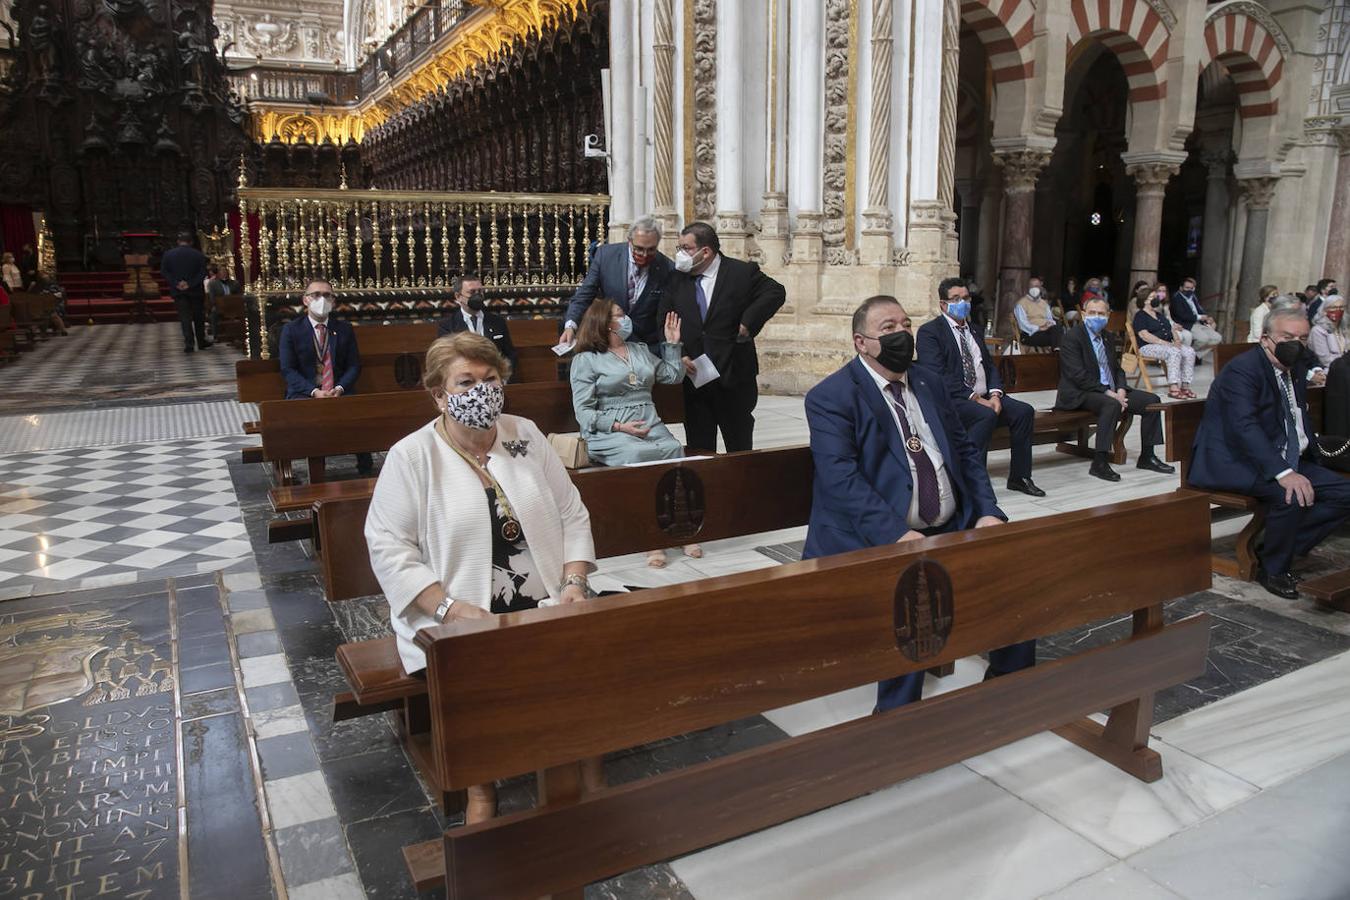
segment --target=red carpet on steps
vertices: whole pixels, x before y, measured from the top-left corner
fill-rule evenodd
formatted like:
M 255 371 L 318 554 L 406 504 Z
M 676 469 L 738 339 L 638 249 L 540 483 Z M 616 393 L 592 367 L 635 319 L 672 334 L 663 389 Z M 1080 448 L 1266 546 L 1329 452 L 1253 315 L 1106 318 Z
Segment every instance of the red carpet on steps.
M 67 321 L 71 324 L 85 324 L 91 321 L 96 324 L 129 322 L 133 306 L 132 301 L 123 298 L 123 286 L 130 276 L 127 271 L 104 271 L 100 272 L 60 272 L 59 281 L 67 292 Z M 168 286 L 158 271 L 151 271 L 158 289 L 158 295 L 147 298 L 147 306 L 157 321 L 176 321 L 176 313 L 168 293 Z

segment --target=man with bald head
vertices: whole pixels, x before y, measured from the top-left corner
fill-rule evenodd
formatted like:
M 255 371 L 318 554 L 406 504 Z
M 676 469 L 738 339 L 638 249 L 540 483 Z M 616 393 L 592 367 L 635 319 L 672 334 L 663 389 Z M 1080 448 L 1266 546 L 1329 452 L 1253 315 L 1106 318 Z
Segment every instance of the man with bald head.
M 985 468 L 983 450 L 970 441 L 938 375 L 913 366 L 914 340 L 911 319 L 894 296 L 879 295 L 866 299 L 853 314 L 852 340 L 857 356 L 807 393 L 805 404 L 814 466 L 813 499 L 803 557 L 807 559 L 967 529 L 1000 525 L 1008 519 L 998 506 Z M 876 711 L 883 711 L 919 699 L 925 673 L 916 672 L 879 683 Z M 991 651 L 987 679 L 1034 664 L 1034 640 Z

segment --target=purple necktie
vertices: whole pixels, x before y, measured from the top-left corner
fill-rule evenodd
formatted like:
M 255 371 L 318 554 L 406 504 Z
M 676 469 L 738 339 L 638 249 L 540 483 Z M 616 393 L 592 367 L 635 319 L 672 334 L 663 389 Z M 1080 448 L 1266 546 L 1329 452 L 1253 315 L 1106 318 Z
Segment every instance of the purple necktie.
M 708 300 L 702 285 L 703 275 L 694 275 L 695 283 L 696 299 L 699 307 L 701 320 L 706 320 L 708 309 Z
M 914 467 L 919 517 L 931 526 L 939 516 L 941 508 L 939 485 L 935 468 L 920 440 L 911 432 L 903 393 L 905 385 L 892 381 L 888 386 L 898 417 L 907 452 Z

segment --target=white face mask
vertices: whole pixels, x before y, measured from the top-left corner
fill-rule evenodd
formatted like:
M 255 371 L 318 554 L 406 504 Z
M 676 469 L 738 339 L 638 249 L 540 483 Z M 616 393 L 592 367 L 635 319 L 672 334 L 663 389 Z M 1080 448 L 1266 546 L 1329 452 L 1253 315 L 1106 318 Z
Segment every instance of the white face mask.
M 674 266 L 677 271 L 684 273 L 688 273 L 692 270 L 693 262 L 693 257 L 683 249 L 678 249 L 674 261 Z
M 1037 286 L 1032 286 L 1034 287 L 1030 287 L 1028 293 L 1031 298 L 1035 299 L 1039 299 L 1041 295 L 1041 288 Z
M 308 308 L 311 315 L 315 318 L 321 320 L 325 319 L 333 309 L 333 301 L 327 298 L 315 298 L 310 301 Z

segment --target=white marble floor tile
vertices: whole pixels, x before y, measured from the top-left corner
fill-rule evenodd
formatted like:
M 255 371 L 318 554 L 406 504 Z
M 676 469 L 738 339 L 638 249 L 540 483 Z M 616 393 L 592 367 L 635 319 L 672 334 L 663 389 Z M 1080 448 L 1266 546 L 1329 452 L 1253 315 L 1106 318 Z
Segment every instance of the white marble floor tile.
M 671 867 L 696 897 L 721 900 L 810 898 L 878 898 L 923 897 L 969 900 L 1015 900 L 1039 897 L 1109 865 L 1114 860 L 1106 853 L 963 766 L 955 766 L 678 860 Z
M 1153 732 L 1162 740 L 1260 787 L 1269 787 L 1350 750 L 1350 658 L 1350 653 L 1333 657 L 1236 694 L 1158 726 Z
M 261 588 L 260 575 L 255 571 L 226 574 L 223 578 L 224 587 L 229 590 L 255 590 Z
M 266 794 L 274 830 L 336 816 L 336 812 L 321 771 L 310 771 L 302 774 L 266 782 Z
M 1345 852 L 1347 812 L 1350 807 L 1350 754 L 1346 754 L 1270 789 L 1131 858 L 1130 865 L 1188 900 L 1229 900 L 1258 897 L 1262 900 L 1344 900 L 1350 896 L 1350 855 Z
M 264 608 L 260 608 L 231 613 L 231 623 L 236 634 L 242 634 L 262 631 L 273 630 L 275 626 L 270 609 Z
M 1065 888 L 1045 896 L 1042 900 L 1178 900 L 1179 895 L 1160 885 L 1142 873 L 1132 868 L 1125 862 L 1120 862 L 1074 883 Z
M 1163 757 L 1164 778 L 1149 785 L 1048 731 L 967 760 L 966 765 L 1117 857 L 1126 857 L 1256 793 L 1258 788 L 1175 748 L 1154 742 Z
M 252 712 L 251 716 L 256 734 L 259 739 L 306 731 L 308 727 L 303 709 L 299 704 L 275 709 Z
M 245 687 L 256 687 L 290 680 L 290 672 L 283 654 L 278 653 L 240 660 L 240 667 Z
M 293 887 L 288 885 L 288 895 L 291 900 L 365 900 L 366 894 L 357 876 L 353 873 L 346 873 L 341 875 Z

